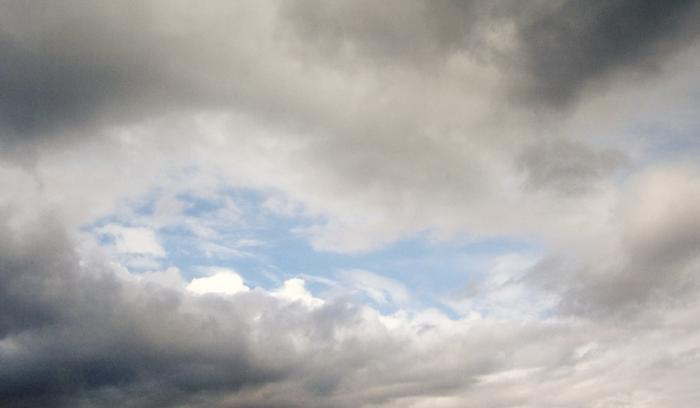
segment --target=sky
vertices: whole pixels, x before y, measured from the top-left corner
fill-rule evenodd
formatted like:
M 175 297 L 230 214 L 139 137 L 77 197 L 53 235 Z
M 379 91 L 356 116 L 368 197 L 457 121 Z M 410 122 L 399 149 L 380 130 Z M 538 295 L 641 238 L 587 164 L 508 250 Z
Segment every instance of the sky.
M 629 0 L 384 0 L 147 1 L 0 0 L 0 407 L 441 408 L 620 408 L 695 407 L 700 399 L 700 157 L 700 2 Z

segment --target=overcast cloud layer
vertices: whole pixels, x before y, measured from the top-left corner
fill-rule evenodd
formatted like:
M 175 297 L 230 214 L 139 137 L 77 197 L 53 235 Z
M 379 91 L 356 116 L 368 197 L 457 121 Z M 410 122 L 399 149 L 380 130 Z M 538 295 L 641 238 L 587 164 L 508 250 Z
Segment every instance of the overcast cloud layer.
M 0 1 L 0 407 L 696 407 L 700 397 L 696 380 L 700 374 L 700 129 L 700 1 L 536 1 L 208 1 L 5 1 Z M 404 265 L 404 273 L 346 267 L 363 256 L 381 259 L 378 265 Z M 400 246 L 419 239 L 432 267 L 411 266 L 417 255 Z M 448 260 L 440 248 L 483 247 Z M 448 265 L 460 265 L 457 288 L 446 282 Z M 273 241 L 282 246 L 285 262 L 272 262 Z M 333 266 L 319 272 L 312 258 Z M 433 281 L 440 291 L 411 283 Z

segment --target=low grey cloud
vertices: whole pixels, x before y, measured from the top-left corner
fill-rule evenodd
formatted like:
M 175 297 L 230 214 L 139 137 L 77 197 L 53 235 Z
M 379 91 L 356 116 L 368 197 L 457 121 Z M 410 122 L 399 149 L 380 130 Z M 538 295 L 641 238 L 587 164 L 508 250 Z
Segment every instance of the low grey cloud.
M 583 144 L 565 140 L 552 140 L 529 146 L 522 152 L 517 163 L 526 176 L 526 188 L 550 190 L 564 194 L 573 194 L 586 192 L 595 186 L 597 182 L 606 178 L 624 162 L 624 155 L 616 151 L 604 150 L 596 150 Z
M 316 44 L 325 57 L 336 59 L 366 57 L 381 64 L 407 65 L 414 68 L 442 66 L 449 57 L 465 55 L 504 71 L 512 82 L 514 95 L 524 104 L 535 105 L 541 104 L 557 109 L 567 105 L 588 85 L 604 79 L 624 68 L 637 73 L 658 69 L 675 51 L 688 45 L 698 32 L 693 23 L 698 14 L 697 1 L 685 0 L 660 3 L 647 0 L 579 2 L 573 1 L 524 3 L 511 1 L 482 2 L 478 1 L 454 2 L 448 1 L 387 2 L 378 11 L 361 2 L 336 2 L 330 5 L 309 1 L 290 2 L 285 9 L 297 32 L 306 44 Z
M 486 12 L 495 7 L 482 2 L 467 1 L 463 2 L 441 1 L 432 2 L 416 1 L 395 1 L 385 2 L 378 8 L 370 2 L 343 1 L 331 3 L 321 3 L 304 0 L 286 3 L 282 8 L 282 16 L 289 20 L 295 33 L 307 44 L 315 46 L 327 56 L 331 55 L 338 59 L 365 57 L 380 63 L 416 66 L 440 65 L 451 54 L 467 48 L 470 41 L 476 42 L 479 26 L 486 23 L 490 16 Z
M 656 168 L 639 177 L 629 197 L 615 212 L 619 226 L 613 239 L 587 256 L 573 253 L 563 253 L 549 256 L 539 262 L 521 279 L 527 284 L 546 292 L 556 294 L 560 301 L 558 311 L 597 318 L 627 319 L 650 310 L 661 310 L 691 302 L 697 293 L 700 268 L 700 251 L 698 231 L 699 213 L 695 204 L 698 199 L 698 178 L 696 170 L 681 168 Z
M 226 313 L 227 327 L 221 327 L 214 316 L 222 306 L 214 299 L 201 305 L 210 312 L 188 318 L 181 294 L 155 287 L 138 288 L 117 278 L 106 265 L 91 265 L 88 271 L 79 265 L 78 257 L 59 226 L 49 218 L 39 227 L 14 235 L 3 224 L 2 276 L 2 342 L 0 380 L 0 402 L 15 406 L 34 406 L 49 403 L 59 406 L 72 406 L 83 404 L 108 403 L 113 398 L 130 402 L 127 396 L 133 393 L 143 394 L 137 406 L 166 406 L 187 398 L 187 393 L 196 390 L 213 392 L 219 389 L 238 389 L 250 384 L 262 383 L 284 375 L 285 367 L 267 367 L 254 363 L 245 351 L 249 339 L 242 337 L 245 324 L 233 309 Z
M 530 74 L 531 84 L 526 96 L 529 101 L 533 98 L 555 106 L 565 103 L 575 97 L 580 89 L 596 80 L 610 75 L 621 69 L 654 71 L 679 48 L 688 45 L 698 32 L 693 22 L 698 16 L 698 2 L 691 0 L 668 1 L 663 3 L 643 0 L 623 0 L 619 1 L 596 1 L 583 3 L 574 1 L 566 1 L 547 10 L 535 19 L 522 25 L 519 32 L 523 45 L 522 51 Z
M 363 316 L 361 307 L 340 300 L 311 311 L 299 302 L 291 305 L 259 291 L 228 297 L 188 294 L 151 283 L 141 283 L 121 277 L 103 263 L 81 262 L 57 222 L 48 217 L 14 235 L 4 223 L 2 227 L 2 249 L 0 253 L 2 302 L 0 345 L 0 403 L 13 406 L 39 406 L 49 403 L 55 406 L 347 406 L 390 402 L 394 397 L 448 392 L 473 382 L 475 376 L 501 365 L 493 356 L 472 357 L 452 366 L 434 363 L 431 358 L 401 370 L 395 369 L 407 362 L 401 356 L 413 348 L 413 340 L 392 334 L 375 318 Z M 465 343 L 482 342 L 482 338 L 464 339 Z M 459 371 L 464 375 L 456 377 L 448 373 Z M 364 376 L 371 371 L 372 380 Z
M 253 154 L 264 155 L 276 176 L 250 184 L 283 190 L 332 221 L 310 231 L 316 248 L 341 251 L 362 250 L 394 240 L 403 233 L 434 228 L 448 234 L 467 228 L 480 236 L 551 228 L 534 221 L 542 211 L 552 211 L 551 225 L 561 222 L 560 210 L 543 208 L 530 194 L 542 188 L 562 192 L 576 190 L 583 201 L 598 193 L 615 165 L 612 157 L 582 140 L 565 142 L 572 130 L 552 117 L 542 117 L 556 140 L 542 143 L 540 120 L 530 109 L 537 104 L 527 102 L 512 110 L 513 83 L 538 83 L 521 77 L 529 63 L 523 27 L 557 11 L 565 14 L 567 6 L 535 3 L 524 7 L 510 2 L 484 2 L 388 3 L 370 19 L 359 2 L 319 6 L 303 2 L 287 4 L 215 3 L 205 8 L 149 2 L 127 7 L 121 3 L 106 5 L 74 1 L 58 6 L 51 1 L 30 7 L 20 2 L 5 3 L 2 50 L 7 56 L 0 82 L 2 103 L 0 140 L 6 160 L 39 166 L 41 158 L 94 143 L 90 155 L 110 157 L 136 145 L 161 157 L 164 150 L 190 159 L 194 150 L 234 174 L 252 155 L 240 153 L 253 144 Z M 215 115 L 251 121 L 264 137 L 249 134 L 249 129 L 212 125 L 222 136 L 214 144 L 201 122 L 218 123 Z M 343 201 L 377 214 L 361 225 Z M 345 42 L 358 52 L 346 58 L 323 49 L 340 50 Z M 512 202 L 522 203 L 522 214 L 516 216 L 507 209 Z M 512 184 L 521 183 L 524 170 L 527 188 L 514 194 Z M 402 24 L 387 24 L 399 7 Z M 356 237 L 375 236 L 374 242 L 358 243 Z M 291 173 L 305 178 L 303 184 L 287 179 Z M 103 167 L 121 168 L 120 163 L 105 161 Z M 396 48 L 396 44 L 410 44 L 420 50 Z M 374 62 L 380 56 L 394 61 L 390 64 Z M 397 203 L 398 197 L 414 197 L 414 201 Z M 417 70 L 415 61 L 432 61 Z M 574 7 L 570 19 L 582 19 Z M 475 55 L 471 50 L 487 52 L 492 56 Z M 133 135 L 120 140 L 119 132 Z M 266 144 L 263 153 L 254 144 Z
M 265 89 L 246 90 L 246 56 L 234 30 L 221 31 L 249 13 L 245 4 L 236 5 L 211 4 L 212 11 L 195 9 L 182 4 L 177 6 L 155 1 L 136 4 L 117 3 L 99 4 L 76 0 L 62 3 L 43 1 L 31 5 L 14 1 L 3 3 L 3 29 L 0 33 L 0 52 L 5 62 L 0 71 L 0 124 L 5 150 L 27 153 L 44 144 L 47 150 L 75 140 L 93 139 L 111 128 L 131 125 L 167 115 L 188 114 L 212 107 L 254 106 Z M 189 11 L 199 15 L 201 20 L 181 24 L 181 19 L 187 19 Z M 266 63 L 263 59 L 253 64 Z
M 692 25 L 696 2 L 680 1 L 660 3 L 640 1 L 599 2 L 585 7 L 574 2 L 523 5 L 518 2 L 389 2 L 377 10 L 358 2 L 323 4 L 302 1 L 279 5 L 272 1 L 258 10 L 251 4 L 211 4 L 209 11 L 180 5 L 168 7 L 156 1 L 132 5 L 69 1 L 59 6 L 53 2 L 27 3 L 10 1 L 4 4 L 0 51 L 4 62 L 0 76 L 0 123 L 6 148 L 22 149 L 24 144 L 44 135 L 96 134 L 104 127 L 132 123 L 167 113 L 233 109 L 260 115 L 273 123 L 294 123 L 306 129 L 322 129 L 335 135 L 361 131 L 357 127 L 388 128 L 391 114 L 406 115 L 397 107 L 379 106 L 386 114 L 378 124 L 371 110 L 354 112 L 359 126 L 344 130 L 340 117 L 329 116 L 304 86 L 314 82 L 288 83 L 302 73 L 294 72 L 298 64 L 315 64 L 350 78 L 372 65 L 360 60 L 345 66 L 334 65 L 346 48 L 371 59 L 389 59 L 409 70 L 427 62 L 431 67 L 423 75 L 443 75 L 449 56 L 462 55 L 486 71 L 493 68 L 511 83 L 512 90 L 529 88 L 524 107 L 539 101 L 555 106 L 572 98 L 582 86 L 620 68 L 637 67 L 644 62 L 663 64 L 663 59 L 695 37 Z M 322 60 L 307 59 L 308 51 L 317 46 L 326 51 Z M 289 24 L 299 38 L 300 46 L 287 37 Z M 331 102 L 341 109 L 353 108 L 335 100 Z M 391 70 L 376 68 L 377 72 L 389 74 Z
M 161 69 L 148 61 L 155 61 L 160 57 L 151 46 L 151 36 L 143 37 L 147 30 L 137 28 L 151 25 L 142 13 L 133 13 L 129 8 L 105 5 L 97 6 L 82 2 L 67 2 L 60 6 L 50 2 L 40 2 L 31 6 L 21 2 L 6 2 L 4 6 L 4 26 L 0 49 L 5 62 L 2 67 L 1 80 L 3 138 L 33 138 L 48 133 L 55 135 L 76 130 L 76 125 L 94 124 L 100 116 L 122 110 L 124 114 L 138 110 L 133 104 L 155 89 L 165 90 Z
M 669 370 L 668 364 L 682 364 L 672 370 L 684 373 L 698 369 L 689 349 L 684 355 L 666 354 L 663 369 L 656 360 L 640 359 L 633 349 L 625 351 L 626 359 L 611 358 L 614 349 L 624 347 L 615 342 L 614 328 L 591 323 L 452 321 L 441 315 L 418 315 L 391 328 L 381 321 L 380 314 L 338 298 L 312 310 L 302 303 L 289 303 L 258 289 L 230 296 L 192 294 L 145 281 L 137 281 L 94 258 L 80 258 L 56 221 L 50 215 L 25 225 L 19 235 L 3 224 L 0 258 L 2 286 L 2 336 L 0 342 L 0 402 L 10 406 L 152 406 L 293 407 L 429 405 L 438 397 L 451 407 L 472 403 L 482 406 L 520 405 L 538 407 L 543 401 L 538 395 L 543 390 L 593 381 L 599 386 L 591 393 L 556 393 L 544 400 L 545 405 L 576 406 L 601 403 L 621 392 L 630 391 L 658 370 Z M 692 398 L 683 382 L 676 400 L 680 405 Z M 609 366 L 612 370 L 601 376 L 595 365 Z M 516 378 L 527 383 L 530 391 L 523 391 Z M 643 329 L 636 334 L 647 339 Z M 617 384 L 609 390 L 604 384 Z

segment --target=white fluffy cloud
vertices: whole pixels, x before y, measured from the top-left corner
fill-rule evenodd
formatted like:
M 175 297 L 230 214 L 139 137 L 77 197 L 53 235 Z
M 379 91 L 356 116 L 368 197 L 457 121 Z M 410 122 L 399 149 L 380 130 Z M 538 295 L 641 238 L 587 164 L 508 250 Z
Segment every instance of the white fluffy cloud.
M 294 278 L 284 281 L 281 287 L 272 292 L 273 295 L 282 299 L 300 302 L 310 307 L 315 307 L 323 304 L 322 300 L 313 296 L 305 287 L 305 281 L 300 278 Z
M 233 271 L 223 268 L 208 269 L 213 275 L 194 279 L 187 285 L 187 290 L 197 294 L 207 294 L 209 293 L 230 295 L 244 292 L 248 292 L 250 288 L 246 286 L 241 276 Z

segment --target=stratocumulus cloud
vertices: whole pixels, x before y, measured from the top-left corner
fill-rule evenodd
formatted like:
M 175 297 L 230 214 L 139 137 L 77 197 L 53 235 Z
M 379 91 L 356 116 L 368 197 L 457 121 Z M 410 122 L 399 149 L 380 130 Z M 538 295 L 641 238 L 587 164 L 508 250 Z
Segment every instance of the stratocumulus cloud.
M 700 398 L 694 379 L 700 375 L 699 279 L 700 267 L 700 123 L 697 118 L 700 90 L 699 2 L 695 1 L 418 1 L 213 1 L 202 4 L 184 1 L 100 2 L 7 0 L 0 7 L 0 406 L 14 407 L 695 407 Z

